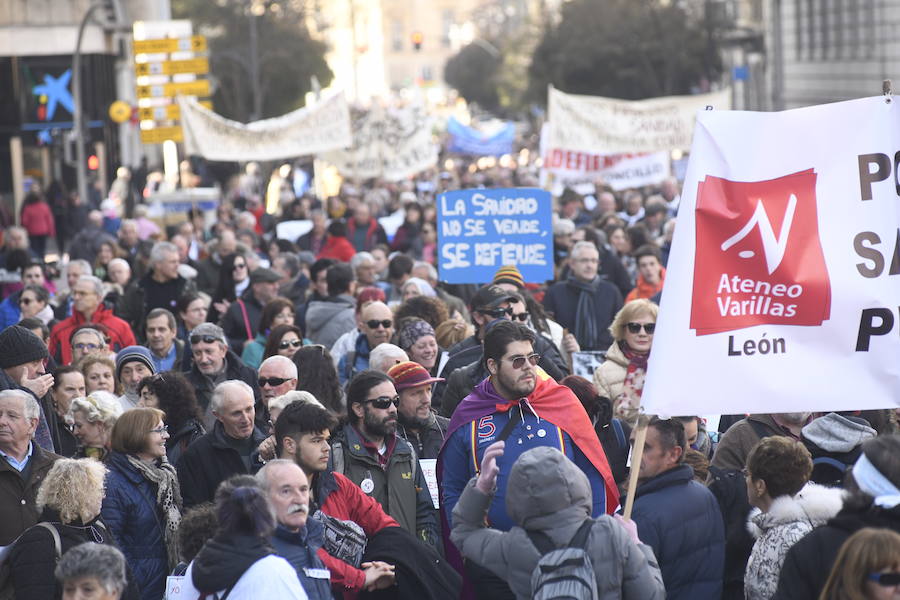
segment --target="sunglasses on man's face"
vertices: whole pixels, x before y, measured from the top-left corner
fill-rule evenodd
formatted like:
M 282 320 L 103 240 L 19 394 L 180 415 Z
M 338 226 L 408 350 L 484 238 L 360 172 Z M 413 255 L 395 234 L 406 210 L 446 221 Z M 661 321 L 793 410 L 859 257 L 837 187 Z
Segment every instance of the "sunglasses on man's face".
M 286 340 L 280 342 L 278 347 L 282 350 L 288 349 L 289 347 L 298 348 L 303 344 L 302 340 Z
M 527 321 L 529 317 L 528 313 L 520 313 L 518 314 L 512 314 L 511 316 L 512 320 L 517 320 L 523 323 Z
M 368 399 L 364 402 L 371 404 L 374 408 L 379 409 L 388 409 L 392 404 L 396 407 L 399 407 L 400 399 L 399 395 L 393 396 L 395 397 L 382 396 L 372 399 Z
M 290 380 L 286 378 L 270 377 L 259 377 L 258 381 L 260 388 L 264 387 L 268 385 L 272 387 L 277 387 Z
M 190 341 L 193 346 L 201 342 L 208 344 L 219 342 L 223 341 L 214 336 L 210 335 L 195 335 L 190 337 Z
M 526 359 L 532 367 L 538 364 L 541 357 L 538 353 L 533 353 L 527 356 L 517 356 L 510 358 L 502 359 L 504 360 L 508 360 L 511 362 L 514 369 L 520 369 L 524 366 Z
M 868 579 L 875 582 L 879 585 L 885 587 L 892 587 L 900 585 L 900 572 L 890 572 L 886 573 L 872 573 L 868 575 Z
M 653 334 L 655 330 L 655 323 L 649 323 L 643 324 L 634 322 L 630 322 L 626 324 L 626 326 L 629 332 L 633 334 L 637 334 L 641 331 L 642 327 L 649 336 Z
M 241 263 L 237 263 L 233 265 L 233 270 L 236 270 L 246 268 L 246 264 Z
M 379 325 L 386 329 L 392 328 L 392 321 L 387 319 L 384 320 L 367 320 L 366 325 L 371 329 L 378 329 Z
M 477 311 L 496 319 L 504 318 L 504 316 L 511 318 L 513 317 L 513 310 L 511 306 L 506 308 L 486 309 L 480 309 Z

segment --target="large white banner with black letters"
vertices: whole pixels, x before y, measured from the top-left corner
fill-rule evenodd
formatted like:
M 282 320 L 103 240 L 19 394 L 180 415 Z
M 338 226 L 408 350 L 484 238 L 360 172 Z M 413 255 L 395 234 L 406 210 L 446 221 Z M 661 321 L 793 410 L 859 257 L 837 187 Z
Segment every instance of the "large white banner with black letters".
M 884 408 L 900 405 L 900 190 L 896 172 L 900 159 L 900 106 L 878 97 L 774 113 L 704 111 L 699 113 L 642 401 L 647 413 L 665 415 L 757 412 L 762 413 Z

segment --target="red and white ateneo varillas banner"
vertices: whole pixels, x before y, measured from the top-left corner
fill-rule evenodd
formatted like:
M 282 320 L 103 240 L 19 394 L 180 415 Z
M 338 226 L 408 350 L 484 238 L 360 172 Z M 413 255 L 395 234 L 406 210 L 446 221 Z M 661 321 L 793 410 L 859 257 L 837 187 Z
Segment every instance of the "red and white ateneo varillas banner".
M 705 111 L 698 116 L 643 398 L 646 413 L 666 415 L 757 412 L 762 413 L 884 408 L 900 405 L 900 184 L 897 171 L 900 160 L 900 105 L 877 97 L 776 113 Z

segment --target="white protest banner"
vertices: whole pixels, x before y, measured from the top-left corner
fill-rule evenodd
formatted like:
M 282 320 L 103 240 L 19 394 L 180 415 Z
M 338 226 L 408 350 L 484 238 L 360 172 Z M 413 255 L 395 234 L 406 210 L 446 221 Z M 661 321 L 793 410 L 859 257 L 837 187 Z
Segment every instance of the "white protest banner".
M 703 111 L 698 118 L 642 401 L 647 414 L 679 415 L 794 412 L 884 408 L 900 404 L 900 316 L 900 212 L 898 208 L 897 164 L 900 157 L 900 106 L 878 97 L 774 113 Z
M 686 148 L 690 146 L 696 112 L 708 106 L 720 110 L 730 108 L 730 90 L 725 90 L 707 94 L 663 97 L 636 101 L 629 101 L 604 97 L 567 94 L 551 87 L 549 91 L 550 148 L 602 155 L 659 151 Z
M 182 125 L 187 153 L 202 156 L 209 160 L 225 161 L 276 160 L 316 154 L 322 152 L 350 146 L 352 142 L 349 109 L 342 92 L 324 98 L 313 106 L 300 109 L 279 117 L 245 124 L 226 119 L 202 106 L 194 99 L 179 96 Z
M 440 280 L 450 283 L 486 283 L 492 280 L 497 269 L 505 265 L 516 265 L 521 273 L 525 282 L 543 282 L 553 278 L 552 202 L 549 191 L 531 188 L 515 188 L 477 189 L 473 188 L 446 192 L 438 196 L 438 268 Z
M 552 149 L 543 154 L 542 180 L 553 181 L 551 192 L 558 196 L 566 188 L 570 188 L 581 194 L 595 193 L 595 182 L 602 181 L 617 191 L 660 183 L 670 175 L 670 157 L 667 151 L 643 154 L 621 154 L 604 156 L 558 149 Z
M 431 131 L 431 119 L 423 107 L 415 105 L 402 108 L 385 108 L 378 106 L 362 111 L 353 109 L 352 114 L 352 131 L 353 143 L 350 149 L 322 154 L 321 158 L 334 165 L 343 177 L 364 178 L 380 177 L 390 181 L 399 181 L 432 167 L 437 163 L 438 149 Z
M 439 499 L 439 493 L 436 469 L 436 459 L 419 459 L 420 467 L 429 490 L 434 508 L 438 509 L 440 508 Z

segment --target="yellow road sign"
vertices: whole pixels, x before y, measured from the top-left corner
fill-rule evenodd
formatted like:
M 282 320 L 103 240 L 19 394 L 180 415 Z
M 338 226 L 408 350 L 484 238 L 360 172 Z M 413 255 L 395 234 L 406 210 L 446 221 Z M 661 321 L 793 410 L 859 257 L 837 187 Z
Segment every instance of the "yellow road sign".
M 113 121 L 117 123 L 123 123 L 127 121 L 131 118 L 132 108 L 130 104 L 124 101 L 118 100 L 111 104 L 108 110 L 108 114 Z
M 183 141 L 183 129 L 179 126 L 173 126 L 171 127 L 162 127 L 151 129 L 142 129 L 140 132 L 142 144 L 158 144 L 168 140 L 179 142 Z
M 206 96 L 210 95 L 210 88 L 209 81 L 204 79 L 188 82 L 173 83 L 149 85 L 139 85 L 136 89 L 138 98 L 174 97 L 179 94 L 185 95 L 202 96 Z
M 180 118 L 180 106 L 177 104 L 169 104 L 171 105 L 148 107 L 142 107 L 138 109 L 138 116 L 140 120 L 152 120 L 157 121 L 172 120 L 176 120 Z M 212 108 L 212 101 L 202 101 L 198 103 L 211 110 Z
M 209 62 L 207 58 L 196 58 L 187 60 L 169 61 L 153 63 L 135 63 L 135 72 L 137 76 L 158 75 L 189 74 L 204 74 L 209 72 Z
M 205 36 L 199 35 L 195 35 L 188 38 L 171 38 L 144 40 L 134 40 L 133 44 L 134 54 L 145 54 L 168 53 L 183 51 L 203 52 L 207 50 L 207 42 Z

